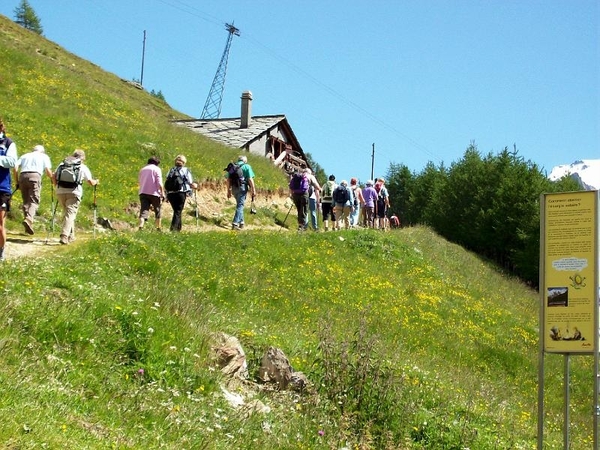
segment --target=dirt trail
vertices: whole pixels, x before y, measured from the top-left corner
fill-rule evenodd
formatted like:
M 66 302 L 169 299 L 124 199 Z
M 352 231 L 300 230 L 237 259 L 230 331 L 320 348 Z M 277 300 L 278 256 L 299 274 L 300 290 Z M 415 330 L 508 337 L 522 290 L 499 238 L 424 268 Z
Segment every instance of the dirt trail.
M 225 218 L 223 226 L 207 223 L 206 218 L 222 217 L 222 209 L 227 206 L 225 189 L 217 187 L 204 187 L 197 192 L 198 210 L 199 216 L 206 219 L 196 228 L 195 220 L 187 213 L 195 208 L 194 196 L 187 202 L 184 213 L 184 225 L 182 231 L 201 232 L 220 230 L 221 231 L 230 231 L 228 216 Z M 57 247 L 62 247 L 59 241 L 58 228 L 52 235 L 43 229 L 43 225 L 35 224 L 41 228 L 32 237 L 23 231 L 7 231 L 7 242 L 4 254 L 6 260 L 13 260 L 18 258 L 40 256 L 57 250 Z M 284 195 L 272 194 L 266 195 L 258 193 L 255 203 L 256 208 L 279 205 L 287 211 L 287 204 L 288 198 Z M 163 229 L 167 230 L 172 214 L 169 204 L 165 204 L 162 221 Z M 274 225 L 260 225 L 256 226 L 248 225 L 247 230 L 258 228 L 277 230 L 281 227 Z M 87 232 L 77 232 L 77 240 L 92 239 L 92 231 Z M 125 224 L 125 229 L 119 227 L 119 231 L 130 232 L 135 232 L 135 224 Z M 147 230 L 143 231 L 151 233 L 153 222 L 152 217 L 146 225 Z M 97 231 L 98 236 L 108 231 L 98 226 Z M 246 201 L 246 214 L 250 214 L 250 201 Z
M 20 258 L 31 256 L 39 256 L 55 250 L 56 246 L 60 245 L 58 236 L 47 238 L 46 233 L 42 236 L 31 236 L 21 233 L 8 231 L 7 234 L 7 241 L 4 254 L 6 260 L 10 260 Z

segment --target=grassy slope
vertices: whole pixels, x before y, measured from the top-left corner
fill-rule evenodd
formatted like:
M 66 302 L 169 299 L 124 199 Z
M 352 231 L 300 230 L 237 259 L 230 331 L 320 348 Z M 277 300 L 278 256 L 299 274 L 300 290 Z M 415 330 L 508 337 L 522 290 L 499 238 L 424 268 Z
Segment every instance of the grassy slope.
M 224 147 L 182 128 L 168 124 L 170 119 L 186 117 L 159 100 L 100 68 L 65 51 L 54 43 L 23 29 L 0 15 L 0 57 L 9 70 L 5 70 L 0 79 L 0 92 L 2 96 L 2 110 L 0 114 L 7 126 L 8 134 L 16 141 L 20 154 L 40 143 L 45 146 L 55 166 L 76 148 L 84 148 L 87 153 L 87 162 L 95 176 L 102 180 L 98 192 L 98 203 L 105 215 L 135 222 L 135 216 L 129 213 L 128 205 L 137 201 L 137 172 L 152 153 L 162 158 L 164 171 L 178 153 L 188 156 L 188 164 L 197 180 L 221 180 L 226 163 L 237 156 L 238 151 Z M 282 183 L 284 176 L 265 159 L 249 157 L 257 176 L 257 185 L 264 190 L 277 189 Z M 43 219 L 49 216 L 50 192 L 46 188 L 40 213 Z M 82 214 L 81 224 L 85 226 L 86 214 Z M 91 206 L 84 200 L 84 212 Z
M 394 382 L 383 394 L 371 385 L 366 391 L 380 396 L 364 403 L 387 406 L 388 425 L 407 448 L 534 448 L 535 442 L 537 339 L 537 294 L 494 271 L 488 265 L 422 228 L 383 235 L 372 232 L 296 236 L 285 233 L 211 233 L 155 236 L 120 234 L 58 251 L 56 258 L 7 264 L 1 285 L 6 300 L 0 314 L 0 345 L 2 349 L 0 410 L 6 419 L 0 426 L 0 440 L 15 448 L 31 448 L 46 443 L 49 448 L 138 448 L 145 447 L 190 448 L 339 448 L 346 442 L 375 446 L 368 434 L 375 431 L 353 414 L 341 414 L 337 408 L 356 392 L 325 400 L 336 382 L 347 383 L 355 391 L 366 386 L 354 377 L 361 370 L 377 369 Z M 218 180 L 225 162 L 237 154 L 168 124 L 167 119 L 182 116 L 145 93 L 0 17 L 0 56 L 12 66 L 0 78 L 4 120 L 22 150 L 42 142 L 55 162 L 76 147 L 86 148 L 91 169 L 103 180 L 98 200 L 114 215 L 123 215 L 128 203 L 136 200 L 136 172 L 149 153 L 149 142 L 166 161 L 183 151 L 198 177 Z M 241 338 L 253 369 L 267 345 L 281 346 L 297 369 L 306 372 L 313 381 L 326 380 L 317 407 L 310 398 L 261 396 L 274 409 L 267 418 L 240 419 L 216 396 L 218 379 L 209 364 L 208 335 L 223 330 Z M 589 357 L 573 361 L 573 437 L 577 448 L 589 448 Z M 560 360 L 548 357 L 548 448 L 560 448 Z M 266 162 L 254 160 L 261 185 L 275 190 L 281 178 Z M 318 345 L 332 341 L 333 375 L 319 362 Z M 344 345 L 365 358 L 344 356 Z

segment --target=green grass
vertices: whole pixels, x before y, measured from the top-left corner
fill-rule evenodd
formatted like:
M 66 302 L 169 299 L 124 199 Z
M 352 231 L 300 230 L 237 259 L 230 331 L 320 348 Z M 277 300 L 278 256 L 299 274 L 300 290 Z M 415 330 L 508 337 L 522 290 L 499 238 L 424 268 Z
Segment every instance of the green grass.
M 4 269 L 12 275 L 0 283 L 6 299 L 0 311 L 2 357 L 0 381 L 1 440 L 17 448 L 69 446 L 73 448 L 312 448 L 446 448 L 535 448 L 537 384 L 537 295 L 460 248 L 447 243 L 425 228 L 413 228 L 385 234 L 372 231 L 296 234 L 275 232 L 151 234 L 114 234 L 65 248 L 44 259 L 7 263 Z M 283 349 L 296 370 L 306 373 L 313 386 L 304 395 L 249 390 L 273 410 L 268 414 L 245 419 L 219 395 L 221 380 L 211 358 L 211 335 L 222 331 L 239 338 L 247 354 L 250 374 L 256 373 L 261 356 L 270 345 Z M 573 439 L 584 447 L 590 443 L 589 392 L 579 387 L 573 391 Z M 548 398 L 548 448 L 560 448 L 560 398 Z M 548 388 L 560 391 L 560 358 L 548 358 Z M 582 388 L 591 365 L 587 357 L 574 360 L 572 372 Z
M 382 233 L 371 230 L 298 234 L 279 231 L 288 208 L 260 206 L 258 215 L 246 215 L 249 224 L 265 227 L 262 231 L 196 233 L 193 227 L 180 234 L 114 232 L 81 241 L 38 256 L 5 262 L 2 268 L 0 326 L 0 440 L 9 449 L 49 448 L 366 449 L 531 449 L 536 447 L 538 320 L 538 294 L 458 246 L 447 243 L 428 229 L 417 227 Z M 41 142 L 55 162 L 78 147 L 85 148 L 93 174 L 102 180 L 98 193 L 99 215 L 135 224 L 131 204 L 137 202 L 136 174 L 151 153 L 167 161 L 184 152 L 196 177 L 218 188 L 225 165 L 239 151 L 221 147 L 168 122 L 184 116 L 157 99 L 0 16 L 0 55 L 8 68 L 0 78 L 4 119 L 21 152 Z M 271 345 L 283 349 L 296 370 L 305 372 L 312 384 L 303 394 L 247 386 L 241 392 L 270 406 L 270 413 L 247 416 L 227 403 L 221 393 L 222 379 L 214 364 L 211 346 L 215 332 L 238 336 L 247 355 L 252 382 L 264 351 Z M 573 448 L 592 447 L 592 360 L 583 356 L 571 362 L 571 435 Z M 546 356 L 546 448 L 562 448 L 562 357 Z M 267 199 L 283 186 L 283 175 L 262 158 L 251 158 L 261 193 Z M 233 207 L 219 199 L 220 215 L 203 217 L 198 228 L 227 224 Z M 77 224 L 90 237 L 91 196 L 87 190 Z M 50 190 L 44 189 L 39 222 L 49 222 Z M 18 211 L 10 217 L 8 228 L 21 228 Z

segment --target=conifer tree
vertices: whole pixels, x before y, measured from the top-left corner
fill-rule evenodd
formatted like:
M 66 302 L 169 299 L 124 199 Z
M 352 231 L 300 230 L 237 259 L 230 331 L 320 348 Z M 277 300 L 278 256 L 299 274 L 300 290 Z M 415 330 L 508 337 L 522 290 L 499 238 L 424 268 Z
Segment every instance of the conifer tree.
M 39 18 L 27 0 L 22 0 L 18 7 L 16 7 L 14 11 L 15 15 L 15 22 L 20 25 L 27 29 L 32 31 L 40 35 L 44 34 L 43 33 L 43 29 Z

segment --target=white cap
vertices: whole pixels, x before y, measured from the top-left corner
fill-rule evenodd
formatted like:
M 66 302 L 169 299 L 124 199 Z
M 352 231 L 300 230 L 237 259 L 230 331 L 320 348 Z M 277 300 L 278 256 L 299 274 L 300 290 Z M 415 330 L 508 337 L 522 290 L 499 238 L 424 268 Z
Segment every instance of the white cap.
M 33 151 L 36 152 L 40 152 L 44 153 L 45 151 L 45 149 L 43 145 L 37 145 L 33 147 Z

